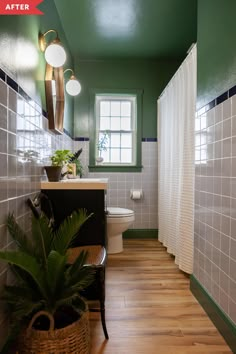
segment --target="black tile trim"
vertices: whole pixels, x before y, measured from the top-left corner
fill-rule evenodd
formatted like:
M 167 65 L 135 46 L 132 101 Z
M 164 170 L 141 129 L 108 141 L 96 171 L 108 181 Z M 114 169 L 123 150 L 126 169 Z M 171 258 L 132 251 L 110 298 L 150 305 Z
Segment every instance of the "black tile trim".
M 206 111 L 208 111 L 215 107 L 217 105 L 217 101 L 215 100 L 212 101 L 206 105 Z
M 9 76 L 0 68 L 0 79 L 1 79 L 7 83 L 14 91 L 22 96 L 26 101 L 31 102 L 29 101 L 33 102 L 39 106 L 41 106 L 41 104 L 34 99 L 33 99 L 23 90 L 21 86 L 19 86 L 15 80 L 14 80 Z M 47 117 L 47 113 L 44 111 L 42 111 L 42 114 Z
M 74 141 L 89 141 L 89 137 L 74 137 Z
M 229 98 L 236 94 L 236 85 L 232 87 L 229 91 Z
M 74 137 L 73 140 L 76 141 L 88 141 L 90 140 L 89 137 Z M 157 138 L 142 138 L 142 142 L 157 142 Z
M 17 83 L 11 78 L 7 75 L 7 80 L 6 80 L 8 85 L 17 93 L 19 92 L 19 87 Z
M 216 101 L 217 105 L 227 100 L 228 98 L 228 91 L 226 91 L 226 92 L 216 98 Z
M 47 113 L 43 108 L 42 111 L 42 115 L 46 118 L 48 118 L 48 114 Z
M 142 142 L 157 142 L 157 138 L 142 138 Z
M 236 95 L 236 85 L 235 85 L 228 90 L 224 92 L 224 93 L 217 97 L 215 99 L 208 103 L 204 106 L 197 110 L 198 115 L 200 115 L 208 111 L 218 105 L 235 95 Z
M 29 95 L 19 86 L 18 90 L 20 95 L 26 100 L 29 102 L 30 100 L 31 102 L 31 99 Z
M 6 76 L 5 72 L 1 69 L 0 70 L 0 77 L 5 83 L 6 79 Z

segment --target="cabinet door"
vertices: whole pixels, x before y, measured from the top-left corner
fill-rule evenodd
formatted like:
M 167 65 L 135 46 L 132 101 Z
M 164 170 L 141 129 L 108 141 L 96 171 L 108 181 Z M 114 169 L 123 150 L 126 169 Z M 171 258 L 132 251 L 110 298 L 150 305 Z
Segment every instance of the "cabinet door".
M 106 246 L 106 220 L 105 211 L 104 194 L 104 190 L 42 190 L 42 192 L 46 194 L 51 201 L 53 209 L 54 216 L 57 226 L 68 216 L 75 210 L 82 208 L 86 209 L 88 214 L 93 213 L 91 217 L 81 228 L 75 241 L 75 246 L 96 244 L 100 244 Z

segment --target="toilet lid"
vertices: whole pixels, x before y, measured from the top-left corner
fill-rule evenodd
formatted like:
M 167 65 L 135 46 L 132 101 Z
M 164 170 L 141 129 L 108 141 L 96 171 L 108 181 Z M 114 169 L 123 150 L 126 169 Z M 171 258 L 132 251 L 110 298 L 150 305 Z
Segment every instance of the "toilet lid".
M 130 216 L 134 214 L 134 212 L 132 210 L 123 208 L 115 207 L 109 207 L 107 208 L 108 216 L 116 217 L 129 216 Z

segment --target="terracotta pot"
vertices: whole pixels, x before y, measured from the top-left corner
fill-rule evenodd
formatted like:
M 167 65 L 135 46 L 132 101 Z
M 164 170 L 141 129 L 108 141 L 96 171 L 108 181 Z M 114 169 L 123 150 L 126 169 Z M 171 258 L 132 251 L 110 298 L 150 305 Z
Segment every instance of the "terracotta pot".
M 61 177 L 61 175 L 62 167 L 60 166 L 47 166 L 43 167 L 45 168 L 48 179 L 51 182 L 56 182 L 60 181 Z

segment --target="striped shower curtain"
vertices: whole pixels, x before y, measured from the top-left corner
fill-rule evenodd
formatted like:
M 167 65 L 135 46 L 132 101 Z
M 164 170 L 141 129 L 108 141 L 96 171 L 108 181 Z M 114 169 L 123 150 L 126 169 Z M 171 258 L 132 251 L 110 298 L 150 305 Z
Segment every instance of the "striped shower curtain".
M 167 251 L 175 256 L 175 261 L 179 268 L 185 272 L 191 274 L 193 266 L 193 226 L 194 204 L 194 130 L 196 95 L 196 44 L 194 46 L 169 83 L 158 100 L 158 155 L 159 159 L 158 166 L 158 204 L 159 240 L 167 247 Z

